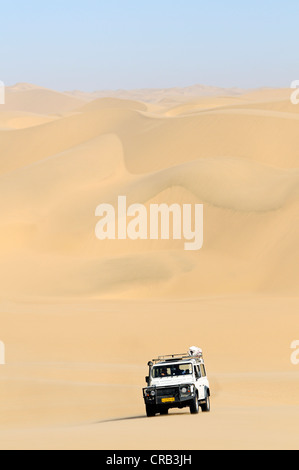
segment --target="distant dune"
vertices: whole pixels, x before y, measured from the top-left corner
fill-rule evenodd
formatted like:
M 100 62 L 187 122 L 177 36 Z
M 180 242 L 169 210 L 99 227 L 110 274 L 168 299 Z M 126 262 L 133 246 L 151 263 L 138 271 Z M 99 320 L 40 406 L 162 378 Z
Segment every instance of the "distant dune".
M 81 100 L 64 94 L 33 85 L 21 83 L 11 87 L 6 87 L 5 105 L 2 105 L 0 109 L 0 114 L 4 111 L 20 111 L 41 114 L 59 114 L 71 111 L 79 107 L 82 102 Z
M 286 90 L 260 90 L 242 94 L 238 89 L 224 97 L 224 90 L 197 86 L 182 90 L 156 91 L 159 96 L 163 92 L 167 101 L 154 108 L 148 101 L 152 91 L 137 91 L 140 101 L 110 97 L 89 101 L 26 84 L 20 84 L 8 90 L 7 104 L 1 111 L 2 128 L 0 132 L 1 244 L 0 295 L 9 298 L 40 296 L 131 296 L 133 287 L 135 297 L 196 297 L 208 294 L 255 292 L 280 292 L 296 293 L 299 279 L 297 214 L 299 205 L 299 177 L 297 143 L 299 109 L 289 103 Z M 116 202 L 117 195 L 127 195 L 130 202 L 203 203 L 205 212 L 205 247 L 196 254 L 185 253 L 181 241 L 127 241 L 99 242 L 94 236 L 95 208 L 102 202 Z M 169 96 L 178 97 L 176 104 L 166 105 Z M 189 99 L 195 93 L 199 95 L 213 95 Z M 35 268 L 27 272 L 28 265 Z
M 78 91 L 70 91 L 65 93 L 69 95 L 80 99 L 91 100 L 107 97 L 110 97 L 127 100 L 139 100 L 143 102 L 148 102 L 157 103 L 161 102 L 166 103 L 183 102 L 187 99 L 194 99 L 198 97 L 229 96 L 239 96 L 247 91 L 239 88 L 224 88 L 201 85 L 193 85 L 195 86 L 183 87 L 177 87 L 165 89 L 150 89 L 124 90 L 118 90 L 114 91 L 110 90 L 100 91 L 96 91 L 92 93 L 86 93 Z

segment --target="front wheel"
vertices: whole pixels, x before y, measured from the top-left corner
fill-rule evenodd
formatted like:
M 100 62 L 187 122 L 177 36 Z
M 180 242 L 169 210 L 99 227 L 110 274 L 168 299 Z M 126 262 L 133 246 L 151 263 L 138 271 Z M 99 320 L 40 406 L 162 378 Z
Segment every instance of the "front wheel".
M 191 414 L 198 414 L 199 412 L 199 404 L 197 395 L 196 394 L 190 405 L 190 410 Z
M 156 410 L 155 406 L 151 405 L 146 405 L 146 411 L 147 417 L 154 417 L 156 414 Z

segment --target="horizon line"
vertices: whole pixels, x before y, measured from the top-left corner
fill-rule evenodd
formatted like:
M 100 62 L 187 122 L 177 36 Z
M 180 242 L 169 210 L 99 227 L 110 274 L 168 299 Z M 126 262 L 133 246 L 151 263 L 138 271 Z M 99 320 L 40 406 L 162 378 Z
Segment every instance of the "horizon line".
M 21 86 L 26 87 L 39 88 L 53 91 L 61 93 L 78 92 L 89 94 L 100 92 L 128 92 L 150 90 L 150 91 L 157 90 L 171 90 L 175 89 L 180 90 L 189 89 L 197 87 L 202 87 L 203 89 L 226 90 L 247 91 L 268 89 L 271 90 L 285 90 L 290 88 L 290 86 L 285 86 L 263 85 L 255 87 L 242 87 L 237 85 L 231 86 L 221 86 L 211 85 L 200 83 L 195 83 L 190 85 L 182 86 L 176 85 L 178 86 L 154 87 L 147 87 L 125 88 L 98 88 L 91 91 L 87 91 L 86 89 L 75 88 L 65 89 L 61 89 L 49 87 L 30 82 L 17 82 L 13 84 L 7 85 L 4 81 L 4 84 L 7 89 L 21 87 Z

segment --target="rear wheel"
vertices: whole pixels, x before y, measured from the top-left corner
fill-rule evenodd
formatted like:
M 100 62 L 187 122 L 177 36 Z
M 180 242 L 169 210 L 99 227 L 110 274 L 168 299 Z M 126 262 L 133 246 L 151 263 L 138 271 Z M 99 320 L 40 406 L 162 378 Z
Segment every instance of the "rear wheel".
M 156 410 L 155 406 L 151 405 L 146 405 L 146 411 L 147 417 L 154 417 L 156 414 Z
M 208 395 L 205 402 L 203 405 L 201 405 L 202 412 L 210 412 L 211 409 L 210 404 L 210 398 Z
M 198 414 L 199 412 L 199 404 L 197 395 L 196 394 L 190 405 L 190 410 L 191 414 Z

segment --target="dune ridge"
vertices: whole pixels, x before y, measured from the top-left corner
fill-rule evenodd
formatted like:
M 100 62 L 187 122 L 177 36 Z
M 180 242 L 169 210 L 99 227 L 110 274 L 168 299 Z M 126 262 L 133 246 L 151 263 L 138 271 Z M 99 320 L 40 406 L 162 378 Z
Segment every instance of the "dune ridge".
M 60 113 L 65 107 L 65 97 L 45 89 L 21 84 L 10 92 L 22 107 L 28 98 L 32 114 L 37 101 L 41 114 L 35 114 L 36 122 L 28 126 L 28 114 L 18 113 L 18 128 L 0 130 L 0 140 L 1 236 L 0 256 L 2 263 L 0 294 L 16 297 L 15 291 L 25 296 L 130 296 L 137 286 L 141 297 L 188 296 L 194 297 L 225 292 L 270 291 L 280 289 L 295 294 L 299 273 L 293 256 L 286 256 L 286 252 L 295 254 L 298 229 L 296 218 L 299 202 L 299 171 L 296 141 L 298 122 L 297 110 L 286 102 L 286 90 L 264 90 L 191 100 L 187 92 L 183 105 L 180 98 L 175 106 L 163 105 L 154 109 L 145 101 L 124 100 L 114 97 L 85 102 L 76 99 L 72 104 L 76 108 L 61 115 L 49 116 L 48 103 L 60 104 Z M 192 256 L 184 251 L 181 241 L 98 241 L 95 237 L 95 208 L 102 202 L 116 204 L 118 195 L 126 195 L 129 203 L 203 203 L 205 212 L 205 248 Z M 289 268 L 292 273 L 292 282 L 285 282 L 285 274 Z M 24 280 L 27 264 L 36 267 Z M 1 115 L 11 122 L 11 111 L 4 110 Z M 272 268 L 279 262 L 283 267 L 282 271 Z M 239 282 L 235 282 L 233 272 L 238 272 Z M 245 245 L 248 253 L 240 253 Z

